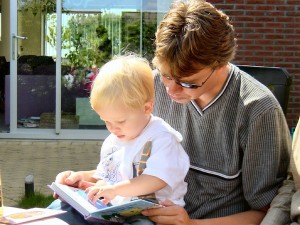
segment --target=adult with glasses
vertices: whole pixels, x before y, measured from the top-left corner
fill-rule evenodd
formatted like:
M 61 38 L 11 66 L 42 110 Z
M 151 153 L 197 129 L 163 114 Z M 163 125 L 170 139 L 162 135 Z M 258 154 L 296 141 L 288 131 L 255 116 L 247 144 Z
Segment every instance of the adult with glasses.
M 168 201 L 161 203 L 167 207 L 157 209 L 150 209 L 143 213 L 159 225 L 166 224 L 210 224 L 227 225 L 260 224 L 266 213 L 272 200 L 286 177 L 289 160 L 289 151 L 291 147 L 291 138 L 284 114 L 279 104 L 269 89 L 231 63 L 235 55 L 237 48 L 234 29 L 226 15 L 207 2 L 199 0 L 175 2 L 160 24 L 156 34 L 156 50 L 153 62 L 156 69 L 156 94 L 154 114 L 161 117 L 183 134 L 183 145 L 189 156 L 191 165 L 186 180 L 188 184 L 188 191 L 185 197 L 186 205 L 184 209 Z
M 154 114 L 163 118 L 184 136 L 182 144 L 190 157 L 191 166 L 186 179 L 188 183 L 188 191 L 185 198 L 186 204 L 185 209 L 169 201 L 161 202 L 165 207 L 146 210 L 142 213 L 159 225 L 172 224 L 182 225 L 207 224 L 230 225 L 259 224 L 265 215 L 271 202 L 287 175 L 287 170 L 289 162 L 289 151 L 291 147 L 291 138 L 282 109 L 272 93 L 263 85 L 231 63 L 234 57 L 237 48 L 234 29 L 226 15 L 207 2 L 198 0 L 175 2 L 160 24 L 156 34 L 156 50 L 153 62 L 156 68 L 155 73 L 156 90 L 155 109 Z M 67 178 L 75 182 L 79 180 L 68 173 L 58 175 L 57 182 L 63 182 Z M 75 218 L 73 224 L 89 224 L 80 222 L 80 217 L 76 220 L 74 211 L 70 212 L 65 215 Z M 83 175 L 82 179 L 89 179 Z

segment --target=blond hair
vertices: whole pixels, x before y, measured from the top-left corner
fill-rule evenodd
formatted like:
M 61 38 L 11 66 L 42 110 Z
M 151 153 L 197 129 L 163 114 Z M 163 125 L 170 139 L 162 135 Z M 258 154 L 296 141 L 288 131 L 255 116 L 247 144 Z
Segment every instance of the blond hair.
M 151 67 L 146 59 L 135 55 L 127 55 L 125 56 L 118 56 L 107 63 L 100 69 L 99 73 L 93 83 L 90 97 L 90 101 L 92 108 L 101 108 L 113 104 L 120 103 L 129 108 L 134 109 L 142 107 L 145 103 L 154 99 L 154 81 Z
M 170 9 L 161 22 L 156 33 L 156 47 L 155 56 L 152 63 L 156 66 L 162 63 L 166 63 L 170 68 L 172 77 L 178 79 L 192 75 L 205 67 L 210 67 L 214 69 L 221 66 L 225 65 L 234 58 L 236 50 L 236 40 L 233 26 L 230 24 L 229 17 L 209 3 L 202 0 L 192 0 L 188 1 L 178 1 L 173 3 Z

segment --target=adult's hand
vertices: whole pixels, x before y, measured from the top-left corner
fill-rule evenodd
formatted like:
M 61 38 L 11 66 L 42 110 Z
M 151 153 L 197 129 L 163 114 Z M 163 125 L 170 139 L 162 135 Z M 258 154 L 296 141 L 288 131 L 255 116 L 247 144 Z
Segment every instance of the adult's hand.
M 174 204 L 173 202 L 169 201 L 164 201 L 159 203 L 165 207 L 158 208 L 154 208 L 145 210 L 141 213 L 146 216 L 147 216 L 158 225 L 191 225 L 193 221 L 189 218 L 188 214 L 184 208 Z

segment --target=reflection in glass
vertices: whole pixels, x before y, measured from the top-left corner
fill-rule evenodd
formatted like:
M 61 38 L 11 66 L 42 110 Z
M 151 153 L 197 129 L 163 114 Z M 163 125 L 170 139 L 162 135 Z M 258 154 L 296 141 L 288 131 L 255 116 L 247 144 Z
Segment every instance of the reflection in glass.
M 78 119 L 78 128 L 103 128 L 104 124 L 96 113 L 90 107 L 88 98 L 90 92 L 91 84 L 97 75 L 97 72 L 102 65 L 111 59 L 113 55 L 123 54 L 126 52 L 134 52 L 152 60 L 154 48 L 154 40 L 157 21 L 157 10 L 156 1 L 115 1 L 63 1 L 62 29 L 62 88 L 62 96 L 61 100 L 62 104 L 62 112 L 74 116 Z M 47 54 L 56 57 L 55 47 L 56 43 L 56 14 L 48 14 L 46 22 L 46 48 Z
M 144 0 L 124 0 L 120 1 L 96 0 L 62 0 L 62 27 L 61 54 L 62 62 L 60 75 L 61 79 L 61 97 L 62 129 L 101 129 L 106 127 L 99 117 L 91 108 L 89 104 L 89 94 L 92 82 L 96 77 L 100 67 L 115 55 L 122 54 L 126 52 L 134 52 L 141 55 L 151 61 L 153 57 L 155 33 L 157 23 L 169 6 L 170 1 Z M 56 56 L 56 25 L 57 21 L 56 6 L 56 0 L 18 0 L 18 35 L 27 36 L 29 40 L 18 40 L 18 115 L 19 127 L 55 128 L 55 121 Z

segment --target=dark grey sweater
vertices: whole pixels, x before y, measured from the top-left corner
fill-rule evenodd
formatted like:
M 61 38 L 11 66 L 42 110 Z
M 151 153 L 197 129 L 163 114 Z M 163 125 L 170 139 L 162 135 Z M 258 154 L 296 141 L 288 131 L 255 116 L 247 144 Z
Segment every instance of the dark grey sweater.
M 231 64 L 231 72 L 226 84 L 216 99 L 204 109 L 200 109 L 192 102 L 185 104 L 179 104 L 171 100 L 167 94 L 163 85 L 160 80 L 159 75 L 155 78 L 156 85 L 155 114 L 165 120 L 183 135 L 183 146 L 190 158 L 191 166 L 186 179 L 188 183 L 188 192 L 185 198 L 186 202 L 186 209 L 192 218 L 208 218 L 225 216 L 252 209 L 259 209 L 270 204 L 282 182 L 286 178 L 289 161 L 289 154 L 291 146 L 291 139 L 286 120 L 279 103 L 267 87 L 261 84 L 249 75 L 241 71 L 235 66 Z

